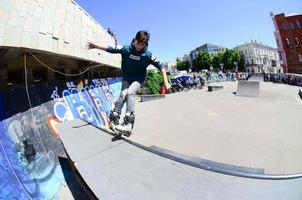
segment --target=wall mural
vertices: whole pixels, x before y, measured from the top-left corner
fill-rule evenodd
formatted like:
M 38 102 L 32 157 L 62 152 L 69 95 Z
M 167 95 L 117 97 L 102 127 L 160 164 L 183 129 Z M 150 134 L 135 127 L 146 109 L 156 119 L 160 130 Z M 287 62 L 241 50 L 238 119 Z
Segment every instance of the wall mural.
M 82 86 L 77 86 L 72 82 L 67 83 L 68 89 L 63 91 L 61 97 L 58 94 L 57 87 L 53 92 L 51 96 L 55 102 L 54 110 L 56 118 L 63 122 L 79 118 L 96 126 L 101 128 L 108 127 L 108 118 L 109 112 L 113 109 L 114 103 L 113 105 L 114 100 L 118 97 L 121 87 L 121 80 L 113 79 L 94 79 L 88 86 L 80 87 Z
M 80 118 L 96 126 L 104 128 L 108 126 L 108 115 L 113 106 L 114 100 L 118 97 L 121 87 L 121 78 L 109 78 L 105 79 L 96 79 L 92 80 L 49 83 L 44 83 L 31 85 L 28 89 L 32 107 L 31 110 L 24 86 L 20 87 L 11 88 L 5 91 L 0 91 L 0 109 L 1 113 L 0 118 L 0 199 L 50 199 L 56 197 L 65 180 L 58 158 L 59 156 L 66 157 L 57 132 L 55 126 L 56 124 L 70 120 Z

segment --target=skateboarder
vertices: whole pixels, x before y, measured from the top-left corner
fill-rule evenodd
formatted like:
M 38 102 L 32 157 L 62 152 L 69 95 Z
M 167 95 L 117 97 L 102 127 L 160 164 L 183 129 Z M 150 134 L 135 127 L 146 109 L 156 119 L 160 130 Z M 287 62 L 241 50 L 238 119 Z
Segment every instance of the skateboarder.
M 169 90 L 171 86 L 168 81 L 165 69 L 163 67 L 157 59 L 148 49 L 148 43 L 150 38 L 150 34 L 146 31 L 138 31 L 135 37 L 132 41 L 130 45 L 119 47 L 102 47 L 95 44 L 89 42 L 87 45 L 87 49 L 98 49 L 112 53 L 117 53 L 121 54 L 122 60 L 121 68 L 122 72 L 122 87 L 120 95 L 115 104 L 114 108 L 111 112 L 109 117 L 110 121 L 110 128 L 114 131 L 118 130 L 128 137 L 130 136 L 132 131 L 135 119 L 135 104 L 136 92 L 139 90 L 140 86 L 144 81 L 146 77 L 146 68 L 151 64 L 160 70 L 162 74 L 164 82 L 165 87 Z M 119 126 L 119 121 L 122 107 L 126 102 L 126 112 L 123 123 Z

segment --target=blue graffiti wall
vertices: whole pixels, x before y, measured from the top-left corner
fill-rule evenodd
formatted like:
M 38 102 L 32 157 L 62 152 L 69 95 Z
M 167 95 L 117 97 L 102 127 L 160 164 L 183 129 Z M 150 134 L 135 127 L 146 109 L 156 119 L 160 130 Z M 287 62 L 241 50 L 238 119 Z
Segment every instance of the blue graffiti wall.
M 108 117 L 109 113 L 113 108 L 114 102 L 119 95 L 121 88 L 121 79 L 112 79 L 95 79 L 91 81 L 88 85 L 80 88 L 76 86 L 73 82 L 68 82 L 68 89 L 63 90 L 61 96 L 57 91 L 53 91 L 52 97 L 55 102 L 54 109 L 55 117 L 63 122 L 79 118 L 92 124 L 98 127 L 102 127 L 103 128 L 108 127 Z
M 57 197 L 58 193 L 64 182 L 64 177 L 58 160 L 58 156 L 66 157 L 65 153 L 54 127 L 58 123 L 78 118 L 80 118 L 97 126 L 102 127 L 108 126 L 108 114 L 113 107 L 113 103 L 120 93 L 121 85 L 121 78 L 108 78 L 106 79 L 97 79 L 91 80 L 49 83 L 45 83 L 33 85 L 28 87 L 29 101 L 26 92 L 26 88 L 22 86 L 7 89 L 4 91 L 0 91 L 0 158 L 0 199 L 52 199 Z

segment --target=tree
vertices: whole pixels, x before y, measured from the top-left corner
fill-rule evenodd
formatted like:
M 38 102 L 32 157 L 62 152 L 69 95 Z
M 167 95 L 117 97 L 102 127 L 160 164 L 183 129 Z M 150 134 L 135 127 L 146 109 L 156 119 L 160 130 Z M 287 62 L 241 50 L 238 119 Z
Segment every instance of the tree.
M 238 65 L 238 71 L 244 72 L 245 70 L 245 59 L 244 55 L 241 55 L 240 58 Z
M 147 86 L 153 95 L 154 94 L 158 94 L 160 90 L 160 87 L 163 83 L 163 79 L 161 73 L 157 70 L 151 70 L 147 72 Z
M 220 63 L 222 63 L 223 53 L 219 52 L 219 53 L 213 55 L 211 60 L 212 60 L 211 62 L 214 69 L 220 69 Z
M 209 53 L 210 52 L 205 51 L 201 51 L 197 56 L 197 58 L 195 60 L 195 67 L 197 71 L 199 71 L 203 69 L 209 69 L 211 64 L 211 57 Z
M 224 66 L 224 69 L 227 70 L 231 70 L 233 68 L 232 57 L 232 50 L 227 49 L 223 54 L 222 58 L 222 62 Z
M 177 64 L 177 68 L 179 71 L 186 70 L 186 72 L 189 68 L 189 62 L 187 61 L 179 61 L 178 59 Z

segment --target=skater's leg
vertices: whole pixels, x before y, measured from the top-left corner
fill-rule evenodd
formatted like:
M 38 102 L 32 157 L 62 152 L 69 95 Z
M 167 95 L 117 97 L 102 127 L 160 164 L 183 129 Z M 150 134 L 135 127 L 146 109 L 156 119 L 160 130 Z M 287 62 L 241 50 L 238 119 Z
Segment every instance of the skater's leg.
M 140 89 L 140 83 L 136 81 L 132 82 L 128 89 L 126 103 L 127 108 L 126 109 L 126 113 L 134 113 L 135 109 L 136 96 L 136 92 Z
M 122 84 L 122 89 L 119 97 L 115 103 L 114 109 L 111 111 L 109 116 L 110 122 L 110 127 L 114 132 L 116 127 L 119 123 L 119 121 L 122 108 L 126 100 L 128 88 L 129 87 L 129 83 L 127 81 L 123 81 Z
M 136 81 L 135 81 L 129 86 L 126 100 L 126 104 L 127 108 L 126 109 L 126 114 L 124 118 L 124 121 L 122 125 L 116 127 L 116 129 L 120 130 L 122 132 L 127 136 L 130 136 L 132 131 L 135 119 L 134 111 L 135 111 L 136 92 L 138 91 L 140 87 L 140 83 Z
M 119 113 L 121 113 L 122 108 L 125 102 L 126 102 L 128 90 L 129 86 L 130 86 L 128 81 L 122 81 L 122 89 L 119 97 L 114 104 L 114 108 L 113 110 Z

